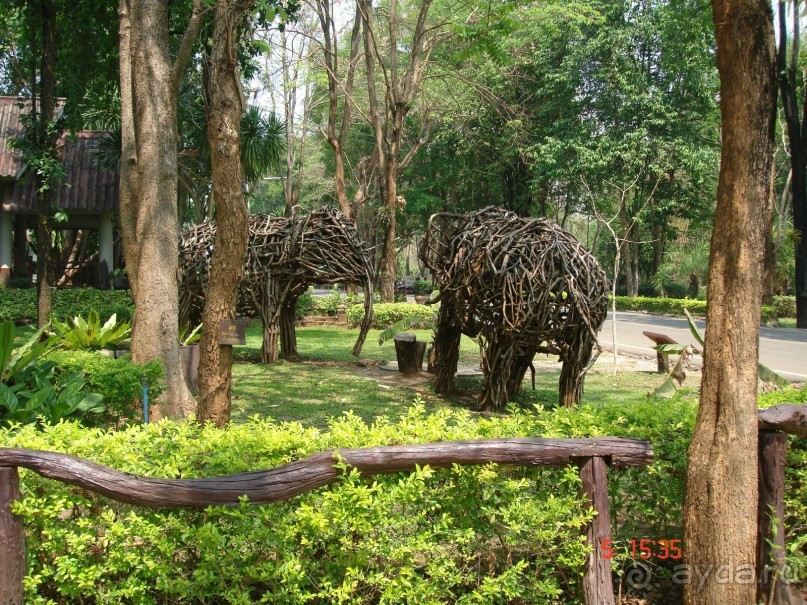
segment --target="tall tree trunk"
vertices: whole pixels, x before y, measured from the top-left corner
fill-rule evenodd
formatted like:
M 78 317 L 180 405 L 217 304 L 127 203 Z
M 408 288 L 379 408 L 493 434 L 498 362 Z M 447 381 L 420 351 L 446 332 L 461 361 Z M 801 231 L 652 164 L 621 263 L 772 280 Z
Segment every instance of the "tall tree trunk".
M 225 426 L 230 420 L 232 375 L 232 345 L 219 345 L 220 320 L 235 318 L 238 285 L 243 272 L 243 265 L 248 243 L 249 216 L 242 192 L 243 182 L 240 154 L 239 127 L 244 108 L 235 42 L 237 29 L 244 17 L 243 4 L 230 0 L 217 0 L 213 26 L 213 44 L 210 54 L 206 112 L 208 124 L 208 139 L 211 156 L 213 194 L 217 204 L 216 217 L 217 226 L 211 262 L 209 283 L 202 320 L 205 327 L 200 343 L 199 385 L 200 395 L 197 418 L 200 422 L 211 421 L 220 427 Z
M 169 62 L 168 0 L 119 0 L 122 142 L 120 197 L 120 224 L 127 269 L 135 305 L 132 333 L 132 361 L 143 364 L 161 358 L 165 368 L 165 389 L 161 398 L 162 412 L 169 417 L 180 418 L 193 411 L 194 401 L 184 381 L 179 356 L 178 327 L 178 255 L 179 225 L 177 215 L 177 120 L 176 105 L 179 82 L 199 26 L 200 1 L 194 0 L 193 13 L 174 63 Z
M 653 257 L 654 261 L 653 266 L 653 274 L 656 275 L 663 263 L 663 255 L 666 242 L 666 223 L 654 223 L 652 227 L 653 251 Z M 661 283 L 657 289 L 657 293 L 661 296 L 665 295 L 663 285 Z
M 41 329 L 47 322 L 52 309 L 52 294 L 54 282 L 52 237 L 53 229 L 52 204 L 54 185 L 54 175 L 41 175 L 37 172 L 36 181 L 37 203 L 37 324 Z M 42 153 L 47 153 L 56 159 L 55 142 L 51 128 L 55 112 L 55 46 L 56 9 L 54 0 L 41 0 L 42 51 L 40 76 L 41 80 L 39 104 L 40 112 L 38 123 L 37 143 Z
M 710 258 L 708 290 L 711 303 L 708 308 L 704 366 L 699 410 L 689 452 L 684 518 L 685 556 L 694 578 L 685 587 L 686 605 L 747 605 L 756 602 L 755 554 L 758 489 L 757 446 L 757 366 L 762 264 L 768 225 L 768 200 L 776 105 L 776 78 L 772 10 L 765 0 L 712 0 L 721 88 L 722 141 L 721 166 Z M 733 574 L 730 583 L 719 568 Z
M 382 190 L 382 199 L 384 210 L 384 241 L 383 256 L 381 262 L 380 288 L 382 302 L 393 302 L 395 293 L 395 282 L 397 263 L 397 252 L 395 243 L 397 226 L 397 185 L 395 156 L 390 151 L 385 166 L 385 173 L 382 177 L 386 183 Z

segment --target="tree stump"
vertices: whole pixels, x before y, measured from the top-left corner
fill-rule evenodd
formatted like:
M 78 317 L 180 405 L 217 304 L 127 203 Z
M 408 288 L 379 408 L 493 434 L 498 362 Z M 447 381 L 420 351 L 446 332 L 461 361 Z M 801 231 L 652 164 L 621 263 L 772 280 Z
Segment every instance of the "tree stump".
M 23 522 L 21 518 L 11 512 L 10 507 L 13 502 L 20 498 L 18 471 L 16 467 L 0 467 L 0 603 L 7 605 L 23 605 L 25 601 L 23 580 L 26 572 L 25 540 Z
M 403 333 L 395 336 L 394 340 L 399 371 L 402 374 L 411 376 L 418 375 L 422 367 L 423 358 L 424 357 L 426 342 L 418 342 L 414 334 Z

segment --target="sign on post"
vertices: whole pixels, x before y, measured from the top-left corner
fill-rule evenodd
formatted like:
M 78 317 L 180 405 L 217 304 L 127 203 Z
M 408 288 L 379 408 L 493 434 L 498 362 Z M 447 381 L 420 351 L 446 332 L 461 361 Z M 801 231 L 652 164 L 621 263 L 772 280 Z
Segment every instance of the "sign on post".
M 219 345 L 242 345 L 246 344 L 245 335 L 246 322 L 243 320 L 229 320 L 225 319 L 220 321 L 219 326 L 220 331 L 219 340 Z

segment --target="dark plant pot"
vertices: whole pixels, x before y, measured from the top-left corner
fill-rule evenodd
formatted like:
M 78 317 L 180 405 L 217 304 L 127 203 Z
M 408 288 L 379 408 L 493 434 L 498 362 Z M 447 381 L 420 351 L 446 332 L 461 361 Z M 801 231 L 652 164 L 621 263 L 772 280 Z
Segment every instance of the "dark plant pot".
M 198 392 L 198 383 L 197 379 L 200 353 L 198 344 L 193 344 L 189 345 L 180 345 L 180 358 L 182 370 L 185 382 L 189 389 L 193 392 Z
M 415 335 L 410 333 L 403 333 L 395 336 L 394 340 L 399 371 L 406 375 L 417 375 L 422 369 L 423 359 L 426 348 L 426 342 L 417 341 Z

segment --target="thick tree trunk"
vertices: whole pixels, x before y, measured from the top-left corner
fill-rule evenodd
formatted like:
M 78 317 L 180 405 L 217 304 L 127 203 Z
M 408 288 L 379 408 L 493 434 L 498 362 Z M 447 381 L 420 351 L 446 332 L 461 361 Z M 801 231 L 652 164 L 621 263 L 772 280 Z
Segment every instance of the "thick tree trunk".
M 232 345 L 219 345 L 219 324 L 221 320 L 235 318 L 238 285 L 241 279 L 249 235 L 249 217 L 243 194 L 243 174 L 240 157 L 239 127 L 244 108 L 235 42 L 237 28 L 244 17 L 243 7 L 232 0 L 217 0 L 213 25 L 213 44 L 209 59 L 208 103 L 206 109 L 212 170 L 212 186 L 217 205 L 216 216 L 217 227 L 211 264 L 209 284 L 202 319 L 204 326 L 200 343 L 199 381 L 200 395 L 197 419 L 201 422 L 211 421 L 221 428 L 230 420 L 232 375 Z
M 54 180 L 54 175 L 41 176 L 36 172 L 37 209 L 37 325 L 41 328 L 48 322 L 52 307 L 52 294 L 54 286 L 53 255 L 52 241 L 53 223 L 52 212 L 53 182 L 44 182 L 44 179 Z M 56 17 L 56 9 L 54 0 L 41 0 L 42 52 L 41 62 L 40 111 L 38 124 L 37 143 L 43 152 L 56 158 L 55 141 L 50 128 L 54 119 L 55 109 L 55 63 L 56 45 L 55 41 Z
M 122 138 L 120 224 L 128 273 L 135 305 L 132 333 L 132 360 L 136 363 L 145 363 L 158 359 L 164 362 L 166 387 L 161 399 L 162 411 L 167 417 L 180 418 L 193 411 L 194 401 L 183 379 L 179 353 L 178 330 L 178 255 L 179 227 L 177 215 L 177 127 L 175 74 L 169 59 L 168 9 L 166 0 L 120 0 L 120 38 Z
M 708 308 L 704 366 L 699 409 L 690 447 L 684 515 L 685 558 L 693 573 L 684 591 L 687 605 L 746 605 L 756 602 L 756 546 L 758 487 L 757 448 L 757 364 L 762 265 L 768 220 L 768 197 L 776 105 L 776 76 L 771 5 L 764 0 L 712 0 L 721 88 L 722 142 L 721 167 L 711 248 L 708 289 L 711 303 Z M 717 568 L 730 570 L 733 581 L 727 582 Z
M 295 328 L 296 314 L 296 298 L 287 303 L 281 310 L 279 321 L 280 343 L 281 350 L 280 357 L 288 360 L 298 358 L 296 332 Z

